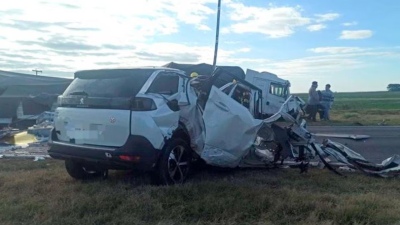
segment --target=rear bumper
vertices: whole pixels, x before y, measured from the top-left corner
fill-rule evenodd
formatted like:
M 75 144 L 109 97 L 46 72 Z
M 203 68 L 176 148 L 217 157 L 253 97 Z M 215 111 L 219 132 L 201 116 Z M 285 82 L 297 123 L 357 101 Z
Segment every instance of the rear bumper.
M 122 146 L 117 148 L 113 148 L 101 146 L 85 145 L 80 145 L 63 142 L 57 140 L 57 136 L 52 129 L 51 136 L 49 154 L 53 159 L 67 160 L 71 160 L 92 165 L 103 168 L 110 169 L 134 169 L 148 171 L 154 169 L 157 164 L 161 151 L 157 149 L 155 149 L 147 139 L 141 136 L 137 136 L 133 135 L 129 137 L 126 143 Z

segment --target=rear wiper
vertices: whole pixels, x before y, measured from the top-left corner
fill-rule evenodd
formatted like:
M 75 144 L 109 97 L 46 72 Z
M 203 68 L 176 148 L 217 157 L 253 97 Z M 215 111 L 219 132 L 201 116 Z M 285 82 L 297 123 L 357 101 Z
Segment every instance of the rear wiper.
M 89 94 L 87 92 L 83 91 L 78 91 L 74 92 L 68 94 L 70 95 L 82 95 L 89 96 Z

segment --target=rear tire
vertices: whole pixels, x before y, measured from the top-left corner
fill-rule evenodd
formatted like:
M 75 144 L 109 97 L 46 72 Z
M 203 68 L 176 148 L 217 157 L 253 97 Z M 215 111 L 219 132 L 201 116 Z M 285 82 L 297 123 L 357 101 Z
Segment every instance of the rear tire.
M 156 173 L 158 184 L 165 185 L 170 185 L 181 184 L 185 182 L 189 174 L 191 169 L 192 155 L 192 151 L 190 147 L 187 142 L 180 138 L 176 138 L 167 142 L 163 150 L 163 152 L 159 161 L 157 171 Z
M 108 175 L 108 170 L 102 170 L 94 169 L 77 162 L 70 160 L 65 160 L 65 166 L 68 173 L 72 178 L 79 180 L 85 180 L 100 177 L 106 178 Z

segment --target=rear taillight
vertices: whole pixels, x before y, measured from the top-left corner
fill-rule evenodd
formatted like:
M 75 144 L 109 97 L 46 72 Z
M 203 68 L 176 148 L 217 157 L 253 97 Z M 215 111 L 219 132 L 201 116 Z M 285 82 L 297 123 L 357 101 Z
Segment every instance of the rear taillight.
M 119 158 L 124 161 L 137 162 L 139 162 L 141 157 L 139 156 L 134 156 L 124 155 L 120 155 Z
M 156 110 L 157 108 L 154 101 L 152 99 L 148 98 L 137 97 L 133 99 L 131 106 L 131 110 L 134 111 L 149 111 Z

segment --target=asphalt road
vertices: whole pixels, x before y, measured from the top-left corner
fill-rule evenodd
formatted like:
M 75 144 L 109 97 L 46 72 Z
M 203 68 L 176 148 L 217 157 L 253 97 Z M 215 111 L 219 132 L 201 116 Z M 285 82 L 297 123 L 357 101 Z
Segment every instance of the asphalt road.
M 347 145 L 348 147 L 364 156 L 366 159 L 376 163 L 381 163 L 385 159 L 396 154 L 400 154 L 400 126 L 332 126 L 309 126 L 308 130 L 313 133 L 336 134 L 348 134 L 369 135 L 370 137 L 369 139 L 361 140 L 355 140 L 340 138 L 329 138 L 330 140 L 342 143 Z M 322 141 L 325 137 L 317 137 L 317 141 Z

